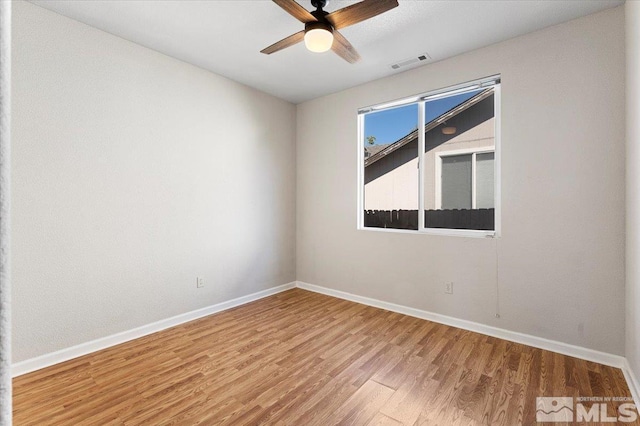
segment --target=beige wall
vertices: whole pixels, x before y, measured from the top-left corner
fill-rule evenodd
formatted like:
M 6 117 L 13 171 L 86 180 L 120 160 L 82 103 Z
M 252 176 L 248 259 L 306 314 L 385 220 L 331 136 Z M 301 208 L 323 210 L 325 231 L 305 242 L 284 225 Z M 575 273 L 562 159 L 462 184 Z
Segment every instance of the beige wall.
M 295 106 L 239 84 L 27 3 L 14 1 L 13 40 L 13 239 L 12 243 L 14 362 L 20 361 L 295 280 Z M 204 278 L 205 288 L 196 289 L 196 276 Z
M 624 354 L 624 192 L 624 7 L 619 7 L 298 105 L 297 115 L 297 280 L 615 354 Z M 495 74 L 502 75 L 502 236 L 497 240 L 357 230 L 357 156 L 362 146 L 357 145 L 357 109 L 363 107 Z M 454 281 L 454 295 L 444 295 L 444 282 Z M 502 318 L 495 318 L 497 304 Z
M 626 139 L 627 143 L 626 162 L 626 256 L 626 356 L 637 380 L 640 380 L 640 2 L 634 1 L 627 1 L 625 5 L 626 23 L 626 51 L 627 57 L 626 90 Z

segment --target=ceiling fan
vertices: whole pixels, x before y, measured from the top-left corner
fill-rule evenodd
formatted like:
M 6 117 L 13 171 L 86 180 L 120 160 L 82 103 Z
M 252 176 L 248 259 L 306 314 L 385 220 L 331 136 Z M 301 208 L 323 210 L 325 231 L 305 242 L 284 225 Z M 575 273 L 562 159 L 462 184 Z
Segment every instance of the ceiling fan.
M 317 9 L 311 12 L 293 0 L 272 0 L 278 5 L 298 20 L 305 24 L 305 29 L 281 40 L 262 50 L 261 53 L 270 54 L 304 41 L 308 50 L 315 52 L 324 52 L 330 49 L 350 63 L 356 63 L 361 57 L 350 43 L 338 30 L 363 21 L 378 15 L 398 6 L 398 0 L 365 0 L 330 13 L 323 10 L 328 0 L 311 0 L 311 5 Z

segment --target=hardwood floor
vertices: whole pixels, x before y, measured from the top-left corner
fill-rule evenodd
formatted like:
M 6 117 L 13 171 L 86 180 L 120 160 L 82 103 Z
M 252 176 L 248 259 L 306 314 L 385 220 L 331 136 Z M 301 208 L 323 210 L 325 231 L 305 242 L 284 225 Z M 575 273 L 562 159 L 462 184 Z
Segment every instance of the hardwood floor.
M 16 425 L 151 425 L 234 424 L 325 425 L 334 424 L 367 425 L 503 425 L 536 424 L 536 396 L 576 396 L 631 397 L 621 370 L 443 325 L 310 292 L 296 289 L 16 378 L 14 382 L 14 421 Z M 617 405 L 609 404 L 609 415 L 616 413 Z

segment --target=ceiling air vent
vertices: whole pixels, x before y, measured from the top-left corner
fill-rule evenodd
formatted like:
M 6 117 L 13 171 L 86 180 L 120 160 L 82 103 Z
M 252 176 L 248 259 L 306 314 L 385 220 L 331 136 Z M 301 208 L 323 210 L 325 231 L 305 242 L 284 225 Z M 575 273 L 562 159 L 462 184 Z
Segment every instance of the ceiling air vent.
M 400 61 L 392 65 L 391 64 L 391 68 L 395 70 L 419 63 L 420 62 L 424 62 L 430 60 L 431 58 L 426 52 L 415 57 L 410 58 L 402 61 Z

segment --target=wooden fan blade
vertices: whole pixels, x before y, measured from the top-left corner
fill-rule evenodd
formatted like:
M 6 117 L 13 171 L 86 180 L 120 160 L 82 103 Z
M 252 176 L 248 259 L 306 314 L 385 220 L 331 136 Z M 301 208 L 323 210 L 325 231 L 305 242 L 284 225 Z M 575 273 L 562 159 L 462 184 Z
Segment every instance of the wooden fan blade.
M 303 30 L 281 40 L 262 50 L 261 53 L 270 54 L 291 46 L 296 44 L 300 42 L 304 39 L 304 34 L 305 34 L 304 30 Z
M 332 24 L 335 29 L 340 29 L 363 21 L 385 12 L 398 6 L 398 0 L 365 0 L 363 1 L 346 7 L 333 12 L 327 15 L 326 19 Z
M 332 45 L 332 50 L 337 54 L 348 62 L 353 64 L 360 60 L 360 56 L 351 44 L 341 33 L 336 30 L 335 29 L 333 33 L 334 37 L 334 41 Z
M 291 15 L 303 23 L 313 22 L 317 20 L 309 11 L 295 1 L 293 0 L 272 0 L 274 2 Z

